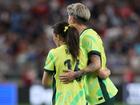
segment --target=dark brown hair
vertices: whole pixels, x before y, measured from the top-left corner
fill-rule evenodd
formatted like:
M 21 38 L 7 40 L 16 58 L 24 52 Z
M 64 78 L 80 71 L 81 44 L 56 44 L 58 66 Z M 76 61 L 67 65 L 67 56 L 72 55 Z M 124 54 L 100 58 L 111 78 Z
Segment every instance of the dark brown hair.
M 68 26 L 70 25 L 66 22 L 60 22 L 56 24 L 53 26 L 54 31 L 52 31 L 56 34 L 60 35 L 64 40 L 64 41 L 66 44 L 68 48 L 69 52 L 72 56 L 74 60 L 77 59 L 77 58 L 79 54 L 79 35 L 78 31 L 75 27 L 71 26 Z

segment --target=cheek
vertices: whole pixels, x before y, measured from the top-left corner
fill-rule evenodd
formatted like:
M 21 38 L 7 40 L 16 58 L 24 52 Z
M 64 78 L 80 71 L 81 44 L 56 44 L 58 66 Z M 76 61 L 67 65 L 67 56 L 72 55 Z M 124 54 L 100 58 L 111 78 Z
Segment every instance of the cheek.
M 53 41 L 56 43 L 57 43 L 57 39 L 54 35 L 53 37 Z

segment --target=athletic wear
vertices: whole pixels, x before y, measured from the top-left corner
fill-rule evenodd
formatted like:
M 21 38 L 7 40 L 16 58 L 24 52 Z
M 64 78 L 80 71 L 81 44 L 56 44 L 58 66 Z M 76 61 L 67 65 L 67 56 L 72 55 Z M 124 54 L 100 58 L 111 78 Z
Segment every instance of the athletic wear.
M 63 70 L 71 69 L 72 70 L 79 70 L 85 68 L 87 65 L 87 57 L 84 51 L 84 50 L 81 49 L 80 52 L 80 54 L 77 60 L 75 61 L 74 62 L 71 55 L 70 55 L 66 45 L 63 45 L 59 47 L 50 51 L 46 60 L 45 67 L 44 66 L 45 71 L 50 71 L 54 72 L 54 90 L 53 101 L 53 105 L 86 105 L 85 92 L 84 93 L 83 83 L 84 85 L 83 79 L 84 81 L 83 77 L 76 80 L 68 84 L 64 84 L 61 82 L 60 81 L 59 76 L 64 73 Z
M 117 89 L 110 79 L 108 78 L 104 80 L 100 79 L 96 74 L 90 74 L 85 76 L 85 84 L 86 98 L 88 102 L 88 105 L 94 105 L 102 103 L 108 100 L 116 95 L 118 91 Z M 92 29 L 87 29 L 83 31 L 80 36 L 80 46 L 82 46 L 82 47 L 85 51 L 88 56 L 89 59 L 92 54 L 94 54 L 99 55 L 101 59 L 102 68 L 105 68 L 106 66 L 106 56 L 104 50 L 103 43 L 99 35 Z M 88 63 L 90 62 L 89 60 Z

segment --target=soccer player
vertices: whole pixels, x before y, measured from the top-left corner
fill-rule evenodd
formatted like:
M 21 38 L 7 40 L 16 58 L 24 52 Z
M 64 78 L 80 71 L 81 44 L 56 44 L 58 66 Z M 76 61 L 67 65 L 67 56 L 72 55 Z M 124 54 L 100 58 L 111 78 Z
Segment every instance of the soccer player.
M 83 78 L 78 78 L 68 84 L 65 84 L 60 81 L 59 76 L 65 72 L 65 71 L 62 70 L 70 69 L 76 71 L 86 67 L 87 63 L 87 59 L 86 54 L 79 46 L 79 34 L 77 30 L 77 29 L 72 26 L 69 26 L 69 24 L 64 22 L 59 22 L 61 23 L 58 23 L 53 27 L 54 31 L 54 40 L 56 44 L 58 47 L 54 49 L 50 50 L 45 63 L 44 69 L 45 69 L 42 80 L 42 84 L 44 85 L 48 84 L 47 83 L 48 74 L 53 74 L 54 81 L 53 82 L 54 86 L 53 87 L 54 91 L 53 96 L 53 105 L 86 105 L 85 92 L 83 86 Z
M 88 7 L 81 3 L 73 3 L 75 4 L 68 5 L 67 10 L 69 16 L 68 19 L 69 24 L 73 25 L 79 31 L 80 35 L 80 45 L 85 51 L 88 56 L 88 65 L 87 67 L 83 69 L 78 71 L 74 71 L 68 70 L 67 73 L 64 74 L 60 76 L 60 80 L 65 83 L 68 83 L 74 80 L 75 78 L 83 76 L 85 77 L 85 84 L 86 98 L 88 102 L 88 105 L 114 105 L 114 98 L 116 95 L 118 91 L 114 84 L 112 82 L 108 76 L 106 79 L 102 79 L 97 75 L 99 71 L 100 70 L 104 70 L 106 67 L 106 56 L 104 50 L 103 43 L 100 37 L 93 29 L 88 27 L 86 24 L 89 21 L 90 17 L 90 12 L 88 8 Z M 73 38 L 72 36 L 71 38 Z

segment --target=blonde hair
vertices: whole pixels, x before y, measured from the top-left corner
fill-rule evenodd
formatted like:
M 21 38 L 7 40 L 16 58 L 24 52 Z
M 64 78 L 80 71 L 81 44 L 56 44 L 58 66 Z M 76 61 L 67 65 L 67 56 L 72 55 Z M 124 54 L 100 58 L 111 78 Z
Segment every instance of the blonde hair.
M 71 15 L 77 18 L 78 19 L 82 20 L 86 22 L 90 19 L 91 14 L 90 13 L 90 9 L 89 11 L 88 7 L 81 3 L 73 3 L 75 4 L 71 4 L 67 6 L 67 11 L 68 15 Z

